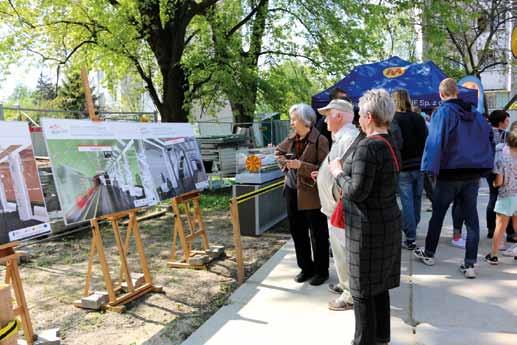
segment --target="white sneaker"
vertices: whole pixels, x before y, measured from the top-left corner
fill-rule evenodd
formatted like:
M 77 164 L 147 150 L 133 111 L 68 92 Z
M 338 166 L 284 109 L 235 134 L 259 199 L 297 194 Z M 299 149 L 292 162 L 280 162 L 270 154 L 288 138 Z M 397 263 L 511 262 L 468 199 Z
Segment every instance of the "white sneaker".
M 464 238 L 460 237 L 460 238 L 456 240 L 452 239 L 451 243 L 452 245 L 452 246 L 460 248 L 465 249 L 466 245 L 466 240 Z
M 504 256 L 513 257 L 517 256 L 517 244 L 514 244 L 505 250 L 500 253 Z
M 462 264 L 459 269 L 461 273 L 462 272 L 464 274 L 465 278 L 472 279 L 476 278 L 476 272 L 473 266 Z

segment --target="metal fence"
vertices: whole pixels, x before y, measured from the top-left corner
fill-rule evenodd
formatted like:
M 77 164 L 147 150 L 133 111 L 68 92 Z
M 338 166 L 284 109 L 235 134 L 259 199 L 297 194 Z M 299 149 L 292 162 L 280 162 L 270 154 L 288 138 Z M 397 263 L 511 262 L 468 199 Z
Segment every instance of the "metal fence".
M 18 107 L 6 106 L 0 105 L 0 120 L 5 120 L 8 113 L 14 113 L 17 120 L 26 120 L 30 122 L 35 126 L 39 126 L 38 122 L 40 117 L 53 117 L 69 119 L 84 119 L 88 118 L 87 112 L 83 111 L 55 110 L 57 109 L 42 109 Z M 158 112 L 122 112 L 98 111 L 97 114 L 102 119 L 114 121 L 141 121 L 142 117 L 146 117 L 146 121 L 158 122 Z

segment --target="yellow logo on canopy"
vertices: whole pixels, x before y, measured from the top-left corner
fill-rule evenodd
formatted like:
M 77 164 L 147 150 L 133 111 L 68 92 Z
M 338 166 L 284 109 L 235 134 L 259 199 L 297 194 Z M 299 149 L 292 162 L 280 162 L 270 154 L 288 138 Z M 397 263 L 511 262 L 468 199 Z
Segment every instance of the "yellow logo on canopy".
M 404 74 L 406 69 L 405 67 L 391 67 L 383 70 L 383 75 L 388 78 L 395 78 L 400 76 Z

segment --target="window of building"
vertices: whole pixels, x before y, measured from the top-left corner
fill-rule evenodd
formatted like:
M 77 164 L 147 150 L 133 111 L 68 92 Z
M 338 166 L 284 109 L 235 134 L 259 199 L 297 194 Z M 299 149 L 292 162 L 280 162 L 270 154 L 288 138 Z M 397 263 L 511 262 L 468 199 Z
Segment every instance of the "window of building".
M 485 92 L 486 101 L 489 109 L 490 111 L 498 109 L 502 109 L 508 102 L 510 99 L 510 93 L 507 91 L 498 91 L 496 92 Z

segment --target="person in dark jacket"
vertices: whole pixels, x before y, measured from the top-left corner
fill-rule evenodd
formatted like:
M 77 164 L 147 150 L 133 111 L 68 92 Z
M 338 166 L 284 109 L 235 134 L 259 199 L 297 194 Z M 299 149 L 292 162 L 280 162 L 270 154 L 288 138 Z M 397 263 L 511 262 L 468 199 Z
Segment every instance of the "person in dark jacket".
M 467 239 L 464 262 L 460 267 L 460 271 L 468 278 L 476 278 L 474 266 L 477 260 L 479 237 L 479 221 L 477 211 L 477 200 L 480 177 L 492 170 L 494 161 L 493 134 L 489 124 L 478 111 L 470 105 L 458 99 L 458 88 L 454 79 L 448 78 L 440 82 L 439 93 L 443 102 L 432 118 L 422 160 L 421 170 L 430 174 L 437 180 L 433 194 L 433 212 L 429 223 L 425 246 L 414 251 L 414 256 L 427 265 L 435 265 L 434 257 L 439 241 L 445 215 L 450 205 L 458 197 L 467 229 Z
M 420 169 L 423 152 L 428 132 L 425 120 L 422 116 L 412 111 L 412 107 L 410 97 L 408 91 L 403 89 L 393 91 L 391 95 L 395 104 L 396 113 L 395 113 L 392 124 L 397 124 L 401 132 L 403 145 L 401 149 L 401 170 L 399 180 L 399 192 L 404 223 L 403 229 L 405 236 L 403 247 L 410 250 L 415 250 L 416 231 L 420 220 L 422 194 L 423 190 L 423 181 L 424 177 Z
M 289 111 L 293 133 L 277 146 L 275 154 L 278 162 L 285 175 L 284 195 L 286 199 L 289 229 L 293 238 L 296 254 L 297 262 L 301 272 L 295 277 L 295 281 L 300 283 L 310 280 L 311 285 L 322 285 L 329 277 L 329 237 L 326 217 L 320 210 L 321 206 L 316 182 L 311 178 L 311 173 L 318 170 L 329 151 L 329 142 L 314 126 L 316 119 L 316 114 L 310 106 L 302 103 L 292 106 Z
M 398 182 L 400 155 L 393 140 L 388 132 L 395 110 L 394 104 L 389 94 L 384 89 L 374 89 L 366 92 L 359 100 L 360 117 L 359 123 L 366 136 L 357 145 L 354 153 L 348 156 L 343 165 L 339 160 L 332 161 L 329 165 L 332 175 L 336 177 L 337 183 L 342 191 L 342 200 L 344 209 L 346 244 L 348 250 L 349 284 L 354 303 L 355 327 L 354 345 L 376 345 L 390 343 L 390 307 L 389 290 L 400 286 L 401 240 L 402 217 L 396 198 Z

